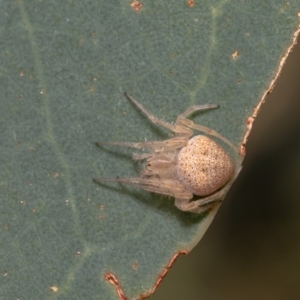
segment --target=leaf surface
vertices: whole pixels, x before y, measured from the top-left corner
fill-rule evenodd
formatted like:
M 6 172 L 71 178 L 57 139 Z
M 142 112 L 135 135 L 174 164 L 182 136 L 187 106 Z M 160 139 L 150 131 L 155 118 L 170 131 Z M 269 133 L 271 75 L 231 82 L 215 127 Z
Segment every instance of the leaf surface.
M 95 141 L 136 141 L 164 139 L 168 136 L 167 132 L 152 125 L 123 95 L 126 90 L 156 116 L 172 123 L 190 105 L 211 103 L 221 105 L 220 109 L 195 115 L 193 121 L 215 129 L 238 146 L 242 143 L 246 130 L 246 121 L 278 72 L 280 60 L 293 42 L 293 35 L 298 27 L 299 1 L 222 1 L 162 1 L 78 1 L 19 1 L 2 1 L 0 13 L 1 32 L 0 73 L 0 152 L 1 158 L 0 183 L 1 242 L 0 246 L 2 273 L 0 299 L 115 299 L 122 298 L 137 299 L 151 293 L 179 252 L 191 250 L 203 235 L 217 211 L 217 207 L 208 214 L 197 215 L 180 212 L 173 206 L 173 199 L 115 184 L 100 187 L 91 181 L 95 177 L 136 176 L 141 166 L 131 162 L 132 149 L 110 148 L 100 149 L 95 146 Z

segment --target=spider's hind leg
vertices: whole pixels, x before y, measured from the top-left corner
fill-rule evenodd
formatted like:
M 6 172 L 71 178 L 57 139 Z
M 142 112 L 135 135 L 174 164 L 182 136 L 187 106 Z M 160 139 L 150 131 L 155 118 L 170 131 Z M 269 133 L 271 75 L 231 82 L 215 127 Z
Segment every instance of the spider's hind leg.
M 176 125 L 181 126 L 182 126 L 200 131 L 204 132 L 208 135 L 214 136 L 218 138 L 223 141 L 231 147 L 237 152 L 239 152 L 238 148 L 233 145 L 228 139 L 224 137 L 216 131 L 208 127 L 202 125 L 196 124 L 192 121 L 186 118 L 188 117 L 188 116 L 197 111 L 201 111 L 205 110 L 216 109 L 220 107 L 219 105 L 213 104 L 206 104 L 204 105 L 195 105 L 190 107 L 183 113 L 178 116 L 176 123 Z
M 177 123 L 178 123 L 180 119 L 184 118 L 184 119 L 186 118 L 193 113 L 197 111 L 201 111 L 215 109 L 219 108 L 221 106 L 214 104 L 206 104 L 204 105 L 195 105 L 191 106 L 183 113 L 179 115 L 177 119 Z
M 186 190 L 182 184 L 176 180 L 162 180 L 158 178 L 94 178 L 93 181 L 97 183 L 108 182 L 118 182 L 134 186 L 143 189 L 147 191 L 170 196 L 179 197 L 183 199 L 191 199 L 193 196 L 193 194 Z
M 213 136 L 221 140 L 231 147 L 235 152 L 239 153 L 239 149 L 232 143 L 226 138 L 216 131 L 208 127 L 202 125 L 196 124 L 192 121 L 188 119 L 184 118 L 180 118 L 177 122 L 182 126 L 183 126 L 200 131 L 205 133 L 208 135 Z
M 210 209 L 212 205 L 212 203 L 207 205 L 202 205 L 198 206 L 190 205 L 194 203 L 194 201 L 190 202 L 191 199 L 185 199 L 175 198 L 175 205 L 179 210 L 187 212 L 191 212 L 199 214 L 206 211 Z

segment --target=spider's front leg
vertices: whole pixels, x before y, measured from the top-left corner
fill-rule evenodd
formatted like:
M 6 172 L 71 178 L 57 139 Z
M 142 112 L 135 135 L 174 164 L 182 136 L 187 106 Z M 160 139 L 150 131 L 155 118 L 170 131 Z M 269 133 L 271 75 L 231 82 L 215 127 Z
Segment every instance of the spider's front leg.
M 185 112 L 178 116 L 176 123 L 176 125 L 185 127 L 197 130 L 206 133 L 207 135 L 214 136 L 218 138 L 227 144 L 231 147 L 238 153 L 239 149 L 232 144 L 228 139 L 224 137 L 216 131 L 208 127 L 202 125 L 196 124 L 192 121 L 186 118 L 188 117 L 188 116 L 197 111 L 201 111 L 220 108 L 219 107 L 219 105 L 211 104 L 208 104 L 204 105 L 195 105 L 188 108 Z
M 173 132 L 176 136 L 190 137 L 194 134 L 193 133 L 190 129 L 185 126 L 178 125 L 177 123 L 174 125 L 163 120 L 158 118 L 151 113 L 141 104 L 134 98 L 127 93 L 125 93 L 125 96 L 135 104 L 146 116 L 150 121 L 157 125 L 159 125 L 168 129 Z

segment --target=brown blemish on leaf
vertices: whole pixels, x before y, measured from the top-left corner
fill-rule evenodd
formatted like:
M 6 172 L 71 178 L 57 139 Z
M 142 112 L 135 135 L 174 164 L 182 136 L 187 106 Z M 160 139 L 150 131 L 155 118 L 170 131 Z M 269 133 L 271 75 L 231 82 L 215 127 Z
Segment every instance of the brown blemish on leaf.
M 128 299 L 123 291 L 119 282 L 115 275 L 113 273 L 109 272 L 110 273 L 106 273 L 104 277 L 107 280 L 116 287 L 119 297 L 122 300 L 128 300 Z
M 177 259 L 180 255 L 186 255 L 188 252 L 184 250 L 176 253 L 172 258 L 168 264 L 160 274 L 157 280 L 155 285 L 150 291 L 145 294 L 140 294 L 139 298 L 137 299 L 142 300 L 151 296 L 156 290 L 161 283 L 164 278 Z M 129 299 L 124 292 L 117 278 L 113 273 L 109 272 L 105 274 L 104 278 L 107 280 L 116 287 L 120 300 L 129 300 Z
M 247 129 L 250 130 L 252 129 L 253 121 L 254 123 L 254 118 L 253 117 L 249 117 L 247 121 Z
M 90 94 L 94 94 L 96 90 L 96 87 L 93 85 L 92 85 L 89 90 Z
M 22 78 L 25 74 L 25 71 L 22 69 L 19 70 L 19 74 Z
M 59 175 L 59 173 L 57 172 L 53 172 L 52 174 L 54 178 L 57 178 Z
M 249 117 L 247 120 L 247 124 L 246 122 L 247 126 L 246 125 L 247 129 L 247 132 L 251 133 L 249 132 L 252 130 L 252 126 L 255 119 L 253 117 Z M 243 156 L 247 155 L 246 154 L 246 144 L 244 143 L 243 142 L 240 148 L 240 151 Z
M 136 271 L 138 268 L 138 264 L 139 263 L 135 262 L 132 264 L 132 268 Z
M 143 4 L 140 2 L 136 0 L 133 0 L 130 5 L 132 7 L 133 7 L 136 12 L 138 12 L 143 8 Z
M 274 88 L 274 86 L 273 86 L 268 90 L 268 94 L 271 94 Z
M 99 220 L 101 220 L 105 219 L 105 216 L 103 214 L 99 214 L 98 217 Z
M 240 151 L 243 156 L 247 155 L 246 154 L 246 148 L 244 144 L 242 144 L 240 148 Z
M 293 47 L 296 45 L 298 36 L 300 31 L 300 25 L 299 25 L 293 36 L 293 41 L 289 47 L 288 47 L 279 64 L 277 71 L 275 75 L 271 81 L 269 86 L 265 92 L 262 96 L 260 101 L 256 107 L 254 109 L 252 116 L 249 117 L 253 119 L 251 123 L 251 126 L 247 126 L 247 130 L 244 137 L 241 148 L 242 150 L 242 147 L 245 154 L 246 152 L 245 146 L 246 144 L 252 128 L 252 124 L 258 113 L 262 104 L 264 103 L 268 94 L 272 91 L 279 76 L 281 72 L 285 62 Z
M 193 0 L 188 0 L 188 6 L 190 7 L 194 7 L 195 3 L 195 1 Z
M 139 298 L 139 300 L 142 300 L 149 297 L 154 293 L 161 283 L 164 278 L 167 274 L 169 270 L 173 265 L 177 259 L 180 255 L 187 255 L 188 253 L 188 252 L 184 250 L 185 251 L 180 251 L 175 254 L 172 258 L 169 263 L 159 275 L 155 285 L 147 294 L 141 294 Z
M 51 290 L 54 292 L 58 292 L 58 287 L 56 286 L 51 286 Z
M 232 53 L 232 57 L 235 61 L 240 55 L 240 52 L 238 51 L 234 51 L 236 52 Z

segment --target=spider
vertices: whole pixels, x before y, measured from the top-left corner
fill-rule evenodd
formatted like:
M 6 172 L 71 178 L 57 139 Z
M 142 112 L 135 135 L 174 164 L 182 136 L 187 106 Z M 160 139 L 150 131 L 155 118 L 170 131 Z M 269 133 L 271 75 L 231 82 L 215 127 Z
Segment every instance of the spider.
M 172 196 L 175 198 L 175 205 L 179 210 L 197 213 L 201 213 L 211 208 L 214 203 L 222 201 L 238 174 L 241 168 L 237 168 L 233 161 L 223 148 L 213 140 L 207 136 L 213 136 L 221 140 L 230 146 L 238 153 L 238 149 L 227 139 L 215 131 L 207 127 L 197 124 L 186 118 L 194 112 L 219 108 L 219 105 L 195 105 L 190 107 L 183 113 L 179 115 L 175 124 L 169 123 L 156 117 L 148 111 L 136 100 L 125 92 L 125 96 L 135 104 L 153 123 L 166 128 L 173 132 L 174 137 L 161 141 L 129 142 L 106 142 L 100 141 L 95 144 L 99 146 L 106 145 L 113 145 L 137 148 L 143 150 L 148 149 L 148 153 L 133 154 L 133 160 L 144 160 L 145 164 L 144 169 L 140 172 L 140 177 L 130 178 L 93 178 L 94 182 L 98 183 L 105 182 L 120 182 L 126 184 L 132 185 L 151 192 Z M 193 129 L 204 132 L 206 135 L 198 135 L 193 137 Z M 194 195 L 203 197 L 195 201 L 191 201 Z

